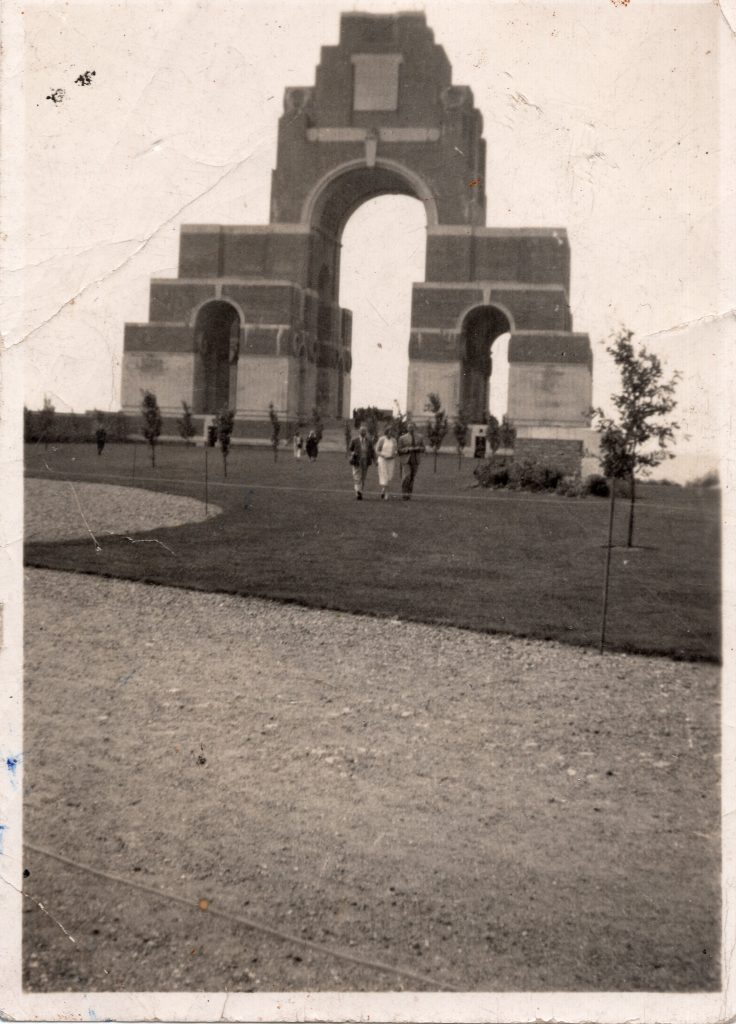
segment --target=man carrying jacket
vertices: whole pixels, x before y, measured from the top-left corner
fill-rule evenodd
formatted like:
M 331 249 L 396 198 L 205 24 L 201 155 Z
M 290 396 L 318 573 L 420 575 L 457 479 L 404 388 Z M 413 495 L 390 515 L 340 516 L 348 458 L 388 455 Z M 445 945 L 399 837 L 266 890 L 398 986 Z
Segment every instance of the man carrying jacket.
M 355 494 L 357 500 L 362 500 L 367 471 L 375 460 L 375 452 L 372 439 L 368 435 L 366 424 L 361 424 L 358 437 L 351 439 L 349 450 L 349 459 L 352 471 Z
M 401 484 L 403 500 L 410 500 L 413 490 L 414 482 L 422 455 L 426 450 L 423 436 L 416 432 L 413 420 L 407 419 L 406 432 L 399 437 L 398 446 L 398 452 L 401 470 Z

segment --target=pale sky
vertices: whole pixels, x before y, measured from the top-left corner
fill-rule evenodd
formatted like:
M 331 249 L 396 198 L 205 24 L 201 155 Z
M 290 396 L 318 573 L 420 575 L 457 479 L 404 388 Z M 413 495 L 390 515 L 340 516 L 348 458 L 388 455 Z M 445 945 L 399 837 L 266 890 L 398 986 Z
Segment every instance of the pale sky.
M 284 87 L 312 84 L 321 45 L 337 43 L 341 5 L 318 3 L 240 3 L 91 4 L 28 4 L 23 8 L 26 33 L 25 252 L 13 252 L 12 305 L 6 329 L 11 338 L 26 337 L 25 403 L 37 408 L 48 394 L 58 409 L 118 408 L 124 321 L 147 321 L 149 278 L 176 275 L 179 226 L 186 223 L 267 224 L 271 174 Z M 712 464 L 727 385 L 722 366 L 730 324 L 706 321 L 734 305 L 719 239 L 725 216 L 719 200 L 719 161 L 724 160 L 718 66 L 734 53 L 719 10 L 714 4 L 596 3 L 359 4 L 353 8 L 378 12 L 420 8 L 451 61 L 455 83 L 470 85 L 485 121 L 488 226 L 560 226 L 568 229 L 572 256 L 571 301 L 575 330 L 590 333 L 594 354 L 594 401 L 604 405 L 617 384 L 602 343 L 622 322 L 684 376 L 678 413 L 686 428 L 679 449 Z M 411 281 L 423 279 L 424 214 L 418 201 L 386 196 L 357 210 L 345 231 L 341 303 L 354 311 L 354 404 L 388 405 L 405 394 Z M 90 86 L 75 85 L 77 75 L 95 70 Z M 46 98 L 56 87 L 66 90 L 58 105 Z M 494 359 L 497 386 L 505 369 Z

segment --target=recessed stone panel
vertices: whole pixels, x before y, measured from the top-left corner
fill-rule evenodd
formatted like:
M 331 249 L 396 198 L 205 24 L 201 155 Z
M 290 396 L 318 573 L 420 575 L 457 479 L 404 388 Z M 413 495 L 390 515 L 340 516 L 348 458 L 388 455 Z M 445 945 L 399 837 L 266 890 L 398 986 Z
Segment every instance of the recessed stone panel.
M 508 416 L 517 426 L 534 425 L 576 425 L 583 426 L 588 424 L 592 401 L 591 374 L 587 365 L 566 363 L 528 363 L 510 362 L 509 369 Z
M 237 378 L 237 413 L 246 416 L 252 416 L 266 412 L 271 401 L 281 416 L 288 408 L 288 388 L 290 359 L 286 357 L 271 358 L 253 355 L 247 355 L 239 360 Z
M 458 408 L 461 382 L 461 364 L 457 361 L 417 361 L 410 361 L 407 394 L 407 408 L 414 418 L 416 425 L 424 432 L 428 415 L 426 408 L 429 393 L 436 393 L 451 417 Z
M 410 335 L 409 352 L 410 359 L 436 362 L 457 360 L 461 358 L 461 337 L 459 333 L 452 331 L 425 331 L 413 330 Z
M 244 332 L 243 355 L 274 356 L 279 355 L 279 327 L 263 327 L 247 324 Z
M 392 53 L 367 53 L 353 54 L 351 58 L 353 65 L 353 111 L 396 111 L 399 103 L 399 71 L 403 59 L 400 53 Z
M 514 447 L 514 458 L 518 461 L 526 459 L 540 462 L 548 466 L 557 468 L 565 473 L 572 475 L 579 472 L 584 453 L 584 444 L 582 440 L 531 438 L 517 438 Z
M 123 357 L 123 383 L 122 404 L 125 411 L 133 414 L 139 412 L 144 389 L 149 390 L 155 394 L 162 413 L 181 413 L 183 400 L 191 406 L 193 402 L 194 354 L 168 351 L 125 351 Z

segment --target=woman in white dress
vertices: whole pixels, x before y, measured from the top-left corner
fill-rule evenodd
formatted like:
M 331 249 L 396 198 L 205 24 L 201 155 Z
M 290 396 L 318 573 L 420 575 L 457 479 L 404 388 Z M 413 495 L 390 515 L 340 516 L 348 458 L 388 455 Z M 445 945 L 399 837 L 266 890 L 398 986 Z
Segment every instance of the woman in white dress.
M 392 435 L 390 426 L 385 429 L 384 434 L 379 440 L 376 447 L 378 474 L 382 500 L 388 500 L 387 490 L 395 472 L 397 449 L 397 441 Z

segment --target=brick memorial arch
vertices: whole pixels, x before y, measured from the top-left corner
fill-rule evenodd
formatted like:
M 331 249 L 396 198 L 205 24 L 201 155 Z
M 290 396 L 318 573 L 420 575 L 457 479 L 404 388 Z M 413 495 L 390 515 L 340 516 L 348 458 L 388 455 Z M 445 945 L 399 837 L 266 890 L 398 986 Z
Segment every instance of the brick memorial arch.
M 565 448 L 578 458 L 588 437 L 592 360 L 588 335 L 573 332 L 569 302 L 570 251 L 564 228 L 486 228 L 485 153 L 481 116 L 469 87 L 452 84 L 450 62 L 420 13 L 377 15 L 346 13 L 341 16 L 339 44 L 323 47 L 314 86 L 286 89 L 279 126 L 277 164 L 272 176 L 270 224 L 255 226 L 194 225 L 181 227 L 178 278 L 151 281 L 149 323 L 126 325 L 123 368 L 123 407 L 137 412 L 142 387 L 155 391 L 164 415 L 179 414 L 183 399 L 199 414 L 215 414 L 225 399 L 236 412 L 236 436 L 259 435 L 271 401 L 283 419 L 294 422 L 316 406 L 328 426 L 350 416 L 351 313 L 338 304 L 341 234 L 349 217 L 365 200 L 388 193 L 417 197 L 427 213 L 426 281 L 413 285 L 407 406 L 420 421 L 428 393 L 437 392 L 451 415 L 465 401 L 478 413 L 486 409 L 491 344 L 500 333 L 510 332 L 508 412 L 527 448 Z

